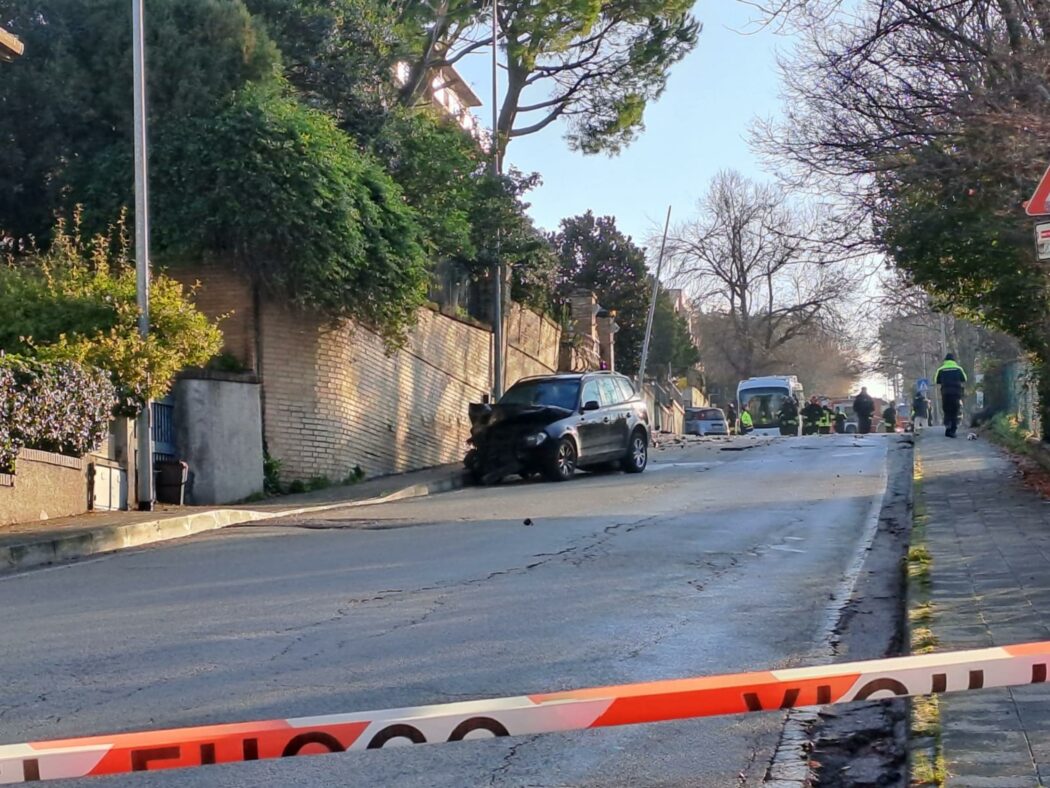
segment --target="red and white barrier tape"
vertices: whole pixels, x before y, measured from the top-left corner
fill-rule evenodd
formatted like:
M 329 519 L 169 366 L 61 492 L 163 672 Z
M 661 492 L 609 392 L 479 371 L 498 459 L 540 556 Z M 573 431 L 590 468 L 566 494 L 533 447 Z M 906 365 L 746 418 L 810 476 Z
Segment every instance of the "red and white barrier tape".
M 0 746 L 0 784 L 112 774 L 384 747 L 389 744 L 450 742 L 486 736 L 516 736 L 868 700 L 1045 682 L 1050 658 L 1050 641 L 1001 647 L 804 668 L 665 681 L 351 714 L 206 726 Z

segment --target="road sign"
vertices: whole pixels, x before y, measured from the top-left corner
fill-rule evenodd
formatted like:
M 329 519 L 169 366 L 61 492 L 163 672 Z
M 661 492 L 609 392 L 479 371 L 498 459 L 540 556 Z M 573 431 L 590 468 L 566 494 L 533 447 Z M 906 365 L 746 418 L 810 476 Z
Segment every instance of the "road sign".
M 1048 199 L 1050 199 L 1050 169 L 1049 167 L 1042 177 L 1031 199 L 1025 205 L 1026 214 L 1030 216 L 1043 216 L 1050 215 L 1050 206 L 1048 206 Z
M 1040 223 L 1035 225 L 1035 236 L 1037 256 L 1039 260 L 1045 260 L 1050 259 L 1050 223 Z
M 916 383 L 916 387 L 917 391 L 924 393 L 928 391 L 930 386 L 929 380 L 925 378 L 919 378 Z

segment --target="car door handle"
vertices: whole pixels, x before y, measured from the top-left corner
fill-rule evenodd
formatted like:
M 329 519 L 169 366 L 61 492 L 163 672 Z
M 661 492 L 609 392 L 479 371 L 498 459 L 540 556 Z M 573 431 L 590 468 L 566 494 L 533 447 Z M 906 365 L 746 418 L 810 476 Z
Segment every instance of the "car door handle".
M 607 424 L 610 423 L 610 418 L 607 416 L 603 418 L 603 423 Z

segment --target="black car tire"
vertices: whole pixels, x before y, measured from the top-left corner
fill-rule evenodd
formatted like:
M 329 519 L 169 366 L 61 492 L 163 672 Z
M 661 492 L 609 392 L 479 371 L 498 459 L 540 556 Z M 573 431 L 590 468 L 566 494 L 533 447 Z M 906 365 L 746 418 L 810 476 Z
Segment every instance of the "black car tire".
M 571 438 L 564 437 L 556 443 L 546 459 L 544 470 L 545 477 L 551 481 L 561 482 L 570 480 L 575 474 L 577 468 L 578 456 L 575 444 Z
M 644 430 L 638 429 L 632 433 L 625 457 L 621 462 L 625 473 L 641 473 L 646 469 L 648 461 L 648 439 Z

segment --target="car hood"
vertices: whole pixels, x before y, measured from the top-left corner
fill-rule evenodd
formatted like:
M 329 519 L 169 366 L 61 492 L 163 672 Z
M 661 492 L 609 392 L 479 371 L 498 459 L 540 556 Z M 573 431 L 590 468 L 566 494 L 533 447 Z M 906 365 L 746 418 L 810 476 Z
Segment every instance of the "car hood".
M 545 426 L 570 416 L 573 411 L 555 406 L 541 406 L 498 404 L 487 408 L 470 409 L 472 431 L 475 435 L 494 427 L 505 425 L 522 426 L 533 425 L 539 427 Z

